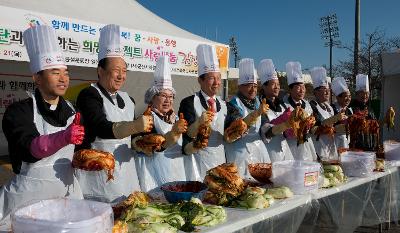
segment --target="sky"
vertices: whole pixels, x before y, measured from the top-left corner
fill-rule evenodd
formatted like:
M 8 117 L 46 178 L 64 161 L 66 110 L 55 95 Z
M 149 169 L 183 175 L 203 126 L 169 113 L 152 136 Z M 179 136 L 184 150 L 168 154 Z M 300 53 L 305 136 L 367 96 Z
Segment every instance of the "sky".
M 324 42 L 321 38 L 320 27 L 320 18 L 335 13 L 337 17 L 340 36 L 339 40 L 345 45 L 352 45 L 354 36 L 355 0 L 260 0 L 256 1 L 218 0 L 178 1 L 174 0 L 137 0 L 140 4 L 159 16 L 181 28 L 198 35 L 228 45 L 230 37 L 235 36 L 238 44 L 240 58 L 254 58 L 256 64 L 265 57 L 273 60 L 277 70 L 283 71 L 287 61 L 299 61 L 304 69 L 325 65 L 329 68 L 329 47 L 324 47 Z M 400 0 L 360 0 L 361 4 L 361 38 L 377 29 L 384 30 L 387 37 L 400 37 Z M 338 63 L 338 60 L 348 60 L 352 55 L 347 50 L 339 48 L 333 48 L 333 64 Z M 229 64 L 233 68 L 233 59 Z

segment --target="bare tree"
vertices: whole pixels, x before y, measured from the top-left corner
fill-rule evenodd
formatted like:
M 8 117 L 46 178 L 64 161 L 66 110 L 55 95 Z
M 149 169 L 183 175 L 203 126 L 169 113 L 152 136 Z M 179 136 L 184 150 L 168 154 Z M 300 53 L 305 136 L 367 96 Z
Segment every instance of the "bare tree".
M 393 49 L 400 49 L 400 37 L 394 37 L 390 39 L 389 40 L 389 46 Z
M 383 52 L 389 51 L 391 47 L 395 47 L 396 42 L 400 42 L 400 40 L 396 40 L 395 38 L 391 40 L 387 39 L 384 30 L 377 28 L 371 33 L 367 33 L 365 37 L 361 42 L 361 47 L 359 55 L 359 73 L 368 74 L 370 79 L 370 91 L 376 91 L 371 93 L 379 95 L 378 93 L 381 88 L 382 73 L 381 60 L 381 56 Z M 343 76 L 349 81 L 350 87 L 354 91 L 355 79 L 353 76 L 353 63 L 354 59 L 353 54 L 353 46 L 344 45 L 340 47 L 349 51 L 349 60 L 339 61 L 338 65 L 334 68 L 336 76 Z M 377 97 L 371 95 L 372 98 Z

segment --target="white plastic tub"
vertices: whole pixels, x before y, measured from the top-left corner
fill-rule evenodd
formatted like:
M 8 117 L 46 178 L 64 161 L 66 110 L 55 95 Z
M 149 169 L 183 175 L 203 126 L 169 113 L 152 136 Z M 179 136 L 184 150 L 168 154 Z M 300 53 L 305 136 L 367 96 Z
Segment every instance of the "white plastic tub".
M 14 233 L 34 233 L 38 232 L 45 233 L 104 233 L 108 233 L 112 231 L 113 223 L 113 213 L 110 204 L 86 200 L 64 199 L 55 199 L 43 200 L 23 207 L 15 211 L 11 216 L 12 222 L 12 229 Z
M 375 167 L 375 152 L 355 152 L 350 151 L 342 153 L 340 158 L 345 175 L 351 177 L 364 177 L 368 176 L 372 174 Z
M 272 180 L 275 186 L 286 186 L 290 188 L 295 194 L 304 194 L 312 190 L 318 189 L 319 178 L 320 174 L 321 166 L 319 163 L 307 161 L 289 160 L 285 161 L 281 161 L 272 163 Z
M 385 159 L 388 160 L 395 160 L 399 161 L 400 159 L 400 143 L 395 141 L 385 141 L 384 144 Z

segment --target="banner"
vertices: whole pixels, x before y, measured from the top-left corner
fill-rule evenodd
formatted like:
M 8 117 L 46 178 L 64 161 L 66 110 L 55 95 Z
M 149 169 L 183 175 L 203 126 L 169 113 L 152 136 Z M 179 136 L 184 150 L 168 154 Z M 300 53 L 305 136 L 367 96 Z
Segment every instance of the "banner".
M 97 67 L 98 41 L 102 24 L 57 16 L 8 7 L 0 6 L 0 59 L 8 60 L 29 61 L 23 40 L 23 31 L 30 27 L 37 25 L 48 25 L 53 27 L 56 31 L 61 49 L 62 48 L 67 65 L 90 67 Z M 121 27 L 121 40 L 124 50 L 125 59 L 128 65 L 128 70 L 134 71 L 153 72 L 158 58 L 163 55 L 169 55 L 173 74 L 189 76 L 197 76 L 197 65 L 196 48 L 201 42 L 193 40 L 131 29 Z M 221 73 L 226 73 L 228 68 L 229 54 L 229 46 L 220 44 L 215 45 L 220 63 Z

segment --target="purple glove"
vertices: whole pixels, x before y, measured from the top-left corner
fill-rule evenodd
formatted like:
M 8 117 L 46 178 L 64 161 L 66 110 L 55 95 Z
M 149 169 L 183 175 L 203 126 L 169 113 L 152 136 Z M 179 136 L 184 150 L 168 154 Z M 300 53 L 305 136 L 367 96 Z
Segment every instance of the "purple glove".
M 285 137 L 289 139 L 291 139 L 295 138 L 294 131 L 294 130 L 290 128 L 284 131 L 284 133 Z
M 79 124 L 80 117 L 80 113 L 77 113 L 75 117 L 74 122 L 66 129 L 52 134 L 39 136 L 33 139 L 30 146 L 30 151 L 32 155 L 36 158 L 41 159 L 52 155 L 62 148 L 69 144 L 73 144 L 78 145 L 82 143 L 84 136 L 84 127 Z
M 291 114 L 291 111 L 288 107 L 280 116 L 272 120 L 270 123 L 274 125 L 277 125 L 285 122 L 290 118 Z
M 271 121 L 272 124 L 277 125 L 286 122 L 290 117 L 292 112 L 288 107 L 280 116 Z M 290 139 L 295 137 L 294 134 L 294 130 L 291 128 L 290 128 L 284 131 L 284 133 L 285 137 Z

